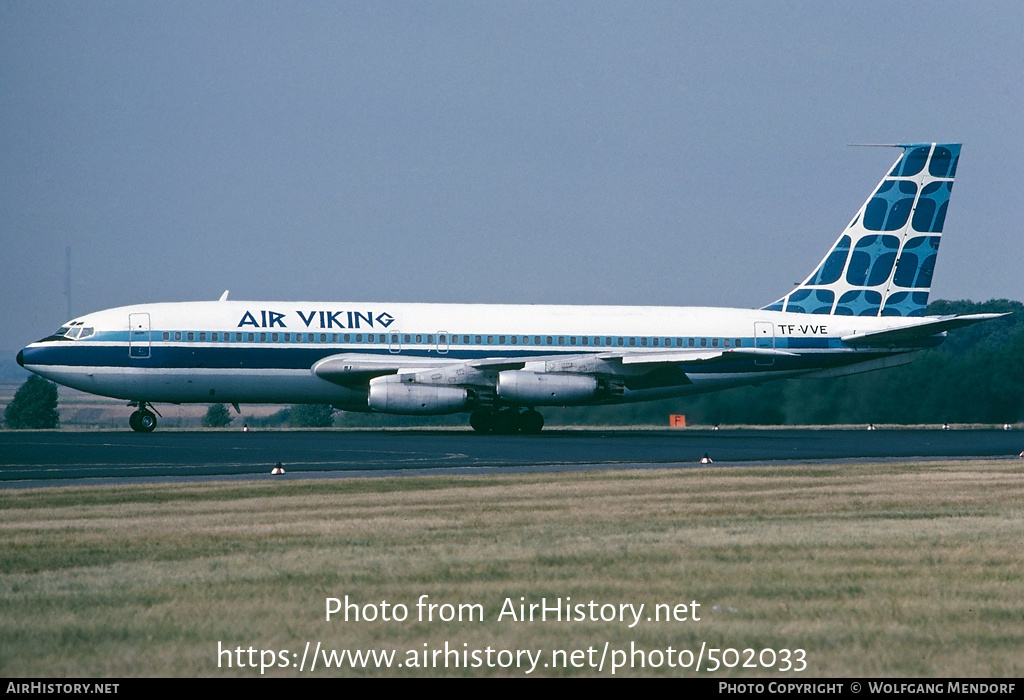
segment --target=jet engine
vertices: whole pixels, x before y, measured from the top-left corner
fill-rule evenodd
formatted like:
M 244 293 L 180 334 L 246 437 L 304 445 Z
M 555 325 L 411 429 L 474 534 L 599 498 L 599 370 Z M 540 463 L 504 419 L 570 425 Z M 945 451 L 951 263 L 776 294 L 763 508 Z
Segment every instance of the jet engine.
M 440 414 L 455 413 L 466 409 L 469 399 L 468 391 L 464 388 L 435 385 L 416 384 L 404 379 L 409 375 L 391 375 L 373 378 L 369 383 L 368 406 L 378 412 L 405 414 Z
M 497 395 L 510 403 L 529 406 L 542 405 L 563 405 L 593 399 L 598 395 L 599 383 L 595 377 L 588 375 L 533 372 L 518 370 L 500 371 L 497 380 Z

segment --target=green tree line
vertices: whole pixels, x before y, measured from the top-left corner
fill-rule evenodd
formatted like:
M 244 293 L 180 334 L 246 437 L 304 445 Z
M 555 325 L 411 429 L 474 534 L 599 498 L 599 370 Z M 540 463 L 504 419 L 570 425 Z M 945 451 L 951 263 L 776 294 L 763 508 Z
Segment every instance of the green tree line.
M 718 424 L 787 425 L 880 423 L 923 424 L 948 422 L 997 424 L 1024 420 L 1024 303 L 996 299 L 985 303 L 940 300 L 928 305 L 928 315 L 1010 312 L 1010 316 L 951 331 L 940 347 L 914 352 L 911 364 L 890 369 L 833 379 L 792 379 L 695 396 L 650 403 L 592 409 L 575 408 L 544 412 L 549 423 L 576 423 L 667 424 L 669 413 L 686 414 L 688 424 Z

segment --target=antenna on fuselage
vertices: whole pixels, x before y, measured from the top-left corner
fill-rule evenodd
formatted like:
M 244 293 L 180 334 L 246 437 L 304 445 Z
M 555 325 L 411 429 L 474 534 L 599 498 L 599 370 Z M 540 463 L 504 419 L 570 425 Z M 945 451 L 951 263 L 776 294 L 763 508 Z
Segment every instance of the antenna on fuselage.
M 225 290 L 221 296 L 220 295 L 219 301 L 223 302 L 228 300 L 229 290 Z

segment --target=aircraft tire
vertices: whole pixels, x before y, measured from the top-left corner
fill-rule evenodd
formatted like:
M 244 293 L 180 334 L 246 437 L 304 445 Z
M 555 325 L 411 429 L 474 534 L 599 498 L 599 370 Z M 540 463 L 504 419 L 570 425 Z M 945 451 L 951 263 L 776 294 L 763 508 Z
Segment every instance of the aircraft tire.
M 530 409 L 518 415 L 519 431 L 524 434 L 538 434 L 543 430 L 544 422 L 542 414 L 536 410 Z
M 485 434 L 492 432 L 494 425 L 494 421 L 493 414 L 485 411 L 474 411 L 470 416 L 470 424 L 474 431 L 478 433 Z
M 149 411 L 135 411 L 130 418 L 130 425 L 135 432 L 148 433 L 154 431 L 157 426 L 157 420 L 156 415 Z
M 520 430 L 519 412 L 514 409 L 504 409 L 493 414 L 493 425 L 492 432 L 496 434 L 507 435 L 517 434 Z

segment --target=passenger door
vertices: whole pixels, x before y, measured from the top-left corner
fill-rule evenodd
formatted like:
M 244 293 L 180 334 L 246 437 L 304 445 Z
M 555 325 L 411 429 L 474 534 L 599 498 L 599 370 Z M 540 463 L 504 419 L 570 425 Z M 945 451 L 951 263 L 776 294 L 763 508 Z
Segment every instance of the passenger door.
M 150 357 L 151 349 L 151 338 L 150 315 L 147 313 L 133 313 L 129 315 L 129 354 L 131 359 L 146 359 Z

